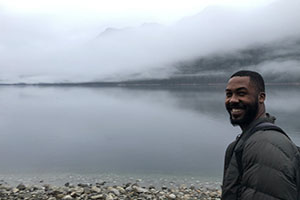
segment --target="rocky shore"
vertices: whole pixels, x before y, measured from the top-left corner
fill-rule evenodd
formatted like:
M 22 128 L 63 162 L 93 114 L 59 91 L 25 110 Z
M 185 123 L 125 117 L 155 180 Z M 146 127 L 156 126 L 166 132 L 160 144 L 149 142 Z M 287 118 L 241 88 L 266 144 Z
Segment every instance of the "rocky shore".
M 213 187 L 209 187 L 205 184 L 200 184 L 196 186 L 191 185 L 189 186 L 183 184 L 179 186 L 175 186 L 171 187 L 167 186 L 156 187 L 152 185 L 144 186 L 139 185 L 139 181 L 134 181 L 133 183 L 129 183 L 117 185 L 108 185 L 105 181 L 103 182 L 90 184 L 84 183 L 74 184 L 70 183 L 66 183 L 62 186 L 58 186 L 50 184 L 46 184 L 41 181 L 40 184 L 29 185 L 21 183 L 15 186 L 10 185 L 3 180 L 0 184 L 0 199 L 3 200 L 23 199 L 34 200 L 87 200 L 95 200 L 100 199 L 107 200 L 169 200 L 173 199 L 184 200 L 190 200 L 194 199 L 205 200 L 219 200 L 221 192 L 219 188 Z

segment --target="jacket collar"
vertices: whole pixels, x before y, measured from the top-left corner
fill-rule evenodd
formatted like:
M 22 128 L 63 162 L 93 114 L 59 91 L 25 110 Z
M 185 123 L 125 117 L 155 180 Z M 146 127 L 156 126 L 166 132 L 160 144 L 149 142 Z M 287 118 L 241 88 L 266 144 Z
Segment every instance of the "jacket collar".
M 257 119 L 250 123 L 246 129 L 242 132 L 240 136 L 242 139 L 251 132 L 251 130 L 259 124 L 265 122 L 267 122 L 274 123 L 276 119 L 277 118 L 273 116 L 268 113 L 265 114 L 265 115 Z
M 250 123 L 248 127 L 244 130 L 242 134 L 249 131 L 250 130 L 259 124 L 265 122 L 269 122 L 274 124 L 274 123 L 276 119 L 276 117 L 272 116 L 268 113 L 265 114 L 265 115 L 257 119 Z

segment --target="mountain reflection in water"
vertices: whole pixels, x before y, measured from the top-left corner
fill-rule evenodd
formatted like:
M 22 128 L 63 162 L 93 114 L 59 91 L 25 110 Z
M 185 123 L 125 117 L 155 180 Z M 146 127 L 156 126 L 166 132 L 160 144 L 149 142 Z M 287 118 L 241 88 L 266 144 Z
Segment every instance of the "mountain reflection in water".
M 0 90 L 0 144 L 1 160 L 0 173 L 11 172 L 23 173 L 28 172 L 67 172 L 96 173 L 105 172 L 157 174 L 190 174 L 202 176 L 221 177 L 222 173 L 224 152 L 226 147 L 240 131 L 238 127 L 232 127 L 224 107 L 224 86 L 209 86 L 161 88 L 149 88 L 69 87 L 46 87 L 28 86 L 24 87 L 2 86 Z M 277 124 L 287 131 L 296 144 L 300 145 L 300 126 L 298 122 L 300 110 L 300 87 L 294 86 L 267 86 L 267 111 L 277 117 Z

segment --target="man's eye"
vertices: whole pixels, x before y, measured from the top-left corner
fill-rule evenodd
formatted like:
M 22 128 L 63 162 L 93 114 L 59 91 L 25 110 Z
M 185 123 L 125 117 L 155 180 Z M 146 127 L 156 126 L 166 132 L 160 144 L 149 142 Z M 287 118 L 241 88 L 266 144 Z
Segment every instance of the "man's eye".
M 232 93 L 226 93 L 226 97 L 231 97 L 232 95 Z
M 247 94 L 244 92 L 238 92 L 239 97 L 240 96 L 243 96 Z

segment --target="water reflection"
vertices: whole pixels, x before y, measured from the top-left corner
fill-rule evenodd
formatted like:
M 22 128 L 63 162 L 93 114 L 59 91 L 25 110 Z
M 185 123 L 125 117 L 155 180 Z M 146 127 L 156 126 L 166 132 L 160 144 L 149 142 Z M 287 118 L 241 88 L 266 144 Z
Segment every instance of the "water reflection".
M 93 172 L 148 173 L 194 174 L 204 176 L 221 176 L 222 172 L 224 149 L 240 130 L 231 126 L 226 112 L 224 108 L 224 86 L 212 87 L 178 88 L 159 89 L 155 88 L 127 88 L 41 87 L 0 87 L 0 134 L 1 138 L 0 143 L 1 161 L 0 172 L 11 171 L 25 172 L 29 171 L 50 172 L 77 172 L 86 173 Z M 279 125 L 288 131 L 292 138 L 299 142 L 300 128 L 298 123 L 300 107 L 298 101 L 300 96 L 299 87 L 269 87 L 267 106 L 269 112 L 277 116 Z

